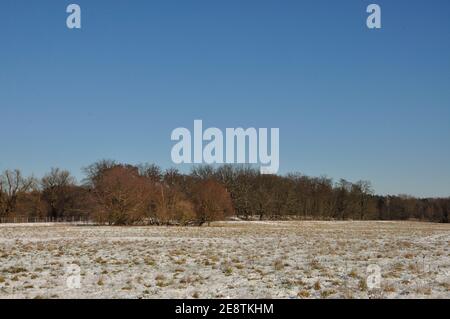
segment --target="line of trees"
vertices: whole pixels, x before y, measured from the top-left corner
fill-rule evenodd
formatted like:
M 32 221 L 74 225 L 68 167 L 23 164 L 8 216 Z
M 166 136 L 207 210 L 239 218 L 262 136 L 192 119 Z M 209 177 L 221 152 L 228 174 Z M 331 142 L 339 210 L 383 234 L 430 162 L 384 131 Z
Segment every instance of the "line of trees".
M 437 198 L 421 199 L 408 196 L 376 196 L 369 181 L 360 181 L 353 183 L 342 179 L 337 182 L 325 177 L 310 177 L 298 173 L 285 175 L 264 175 L 251 167 L 227 165 L 215 168 L 210 166 L 195 167 L 190 174 L 183 174 L 175 169 L 163 170 L 156 165 L 146 164 L 136 166 L 103 160 L 86 167 L 84 171 L 86 177 L 79 185 L 69 171 L 54 168 L 41 179 L 23 176 L 19 170 L 7 170 L 0 175 L 0 217 L 60 218 L 69 217 L 87 217 L 98 223 L 115 225 L 172 224 L 202 224 L 235 216 L 245 219 L 258 219 L 373 220 L 401 220 L 412 219 L 437 222 L 449 222 L 450 198 Z

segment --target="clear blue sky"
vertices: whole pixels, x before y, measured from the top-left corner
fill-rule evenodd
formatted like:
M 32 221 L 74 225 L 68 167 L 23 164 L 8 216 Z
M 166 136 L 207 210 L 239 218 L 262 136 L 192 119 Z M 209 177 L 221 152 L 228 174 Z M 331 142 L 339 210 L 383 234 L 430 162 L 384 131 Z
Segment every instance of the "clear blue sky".
M 403 193 L 421 196 L 450 196 L 450 0 L 386 1 L 345 0 L 341 1 L 187 0 L 172 1 L 2 0 L 0 4 L 0 170 L 19 167 L 26 173 L 41 176 L 52 167 L 69 168 L 80 180 L 82 167 L 102 158 L 109 158 L 131 163 L 154 162 L 164 167 L 170 167 L 171 131 L 180 126 L 192 127 L 194 119 L 202 119 L 205 126 L 228 127 L 280 127 L 280 173 L 299 171 L 312 176 L 327 175 L 335 179 L 371 179 L 377 193 Z M 78 3 L 82 9 L 82 30 L 67 30 L 65 7 L 71 3 Z M 366 5 L 377 2 L 382 8 L 382 29 L 375 31 L 366 28 Z

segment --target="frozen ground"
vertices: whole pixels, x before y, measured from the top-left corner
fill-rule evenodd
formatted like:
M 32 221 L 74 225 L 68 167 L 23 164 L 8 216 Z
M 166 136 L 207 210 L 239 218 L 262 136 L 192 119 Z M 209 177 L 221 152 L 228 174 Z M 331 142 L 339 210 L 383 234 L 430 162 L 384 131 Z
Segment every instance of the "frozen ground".
M 80 227 L 68 225 L 38 225 L 24 227 L 20 225 L 0 225 L 0 298 L 415 298 L 450 298 L 450 225 L 425 223 L 403 222 L 229 222 L 201 228 L 135 227 L 130 228 L 110 227 Z M 381 280 L 378 285 L 377 270 L 379 266 Z

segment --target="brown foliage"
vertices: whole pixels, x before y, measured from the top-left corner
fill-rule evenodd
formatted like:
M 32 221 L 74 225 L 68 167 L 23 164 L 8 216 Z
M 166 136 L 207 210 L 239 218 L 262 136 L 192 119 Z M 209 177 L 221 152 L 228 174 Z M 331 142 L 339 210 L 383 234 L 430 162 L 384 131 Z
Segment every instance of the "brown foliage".
M 105 222 L 116 225 L 131 224 L 143 219 L 148 216 L 150 204 L 154 190 L 145 177 L 140 176 L 137 168 L 130 166 L 117 165 L 117 166 L 104 170 L 101 175 L 97 177 L 93 193 L 95 205 L 93 210 L 96 221 Z
M 146 164 L 137 166 L 118 164 L 113 161 L 99 161 L 85 169 L 86 177 L 84 185 L 77 185 L 75 180 L 68 171 L 53 168 L 38 184 L 33 177 L 24 177 L 19 170 L 7 171 L 0 175 L 0 217 L 50 217 L 54 219 L 62 217 L 84 217 L 88 215 L 99 223 L 117 225 L 146 224 L 201 224 L 224 219 L 234 214 L 243 218 L 278 219 L 372 219 L 389 220 L 416 219 L 426 221 L 449 222 L 450 198 L 438 198 L 420 199 L 409 196 L 374 196 L 370 182 L 364 181 L 352 183 L 342 179 L 336 183 L 325 177 L 316 178 L 298 174 L 290 174 L 286 176 L 270 175 L 261 175 L 258 170 L 242 166 L 223 166 L 216 169 L 208 166 L 198 167 L 189 174 L 182 174 L 175 169 L 163 171 L 155 165 Z
M 232 214 L 233 210 L 230 196 L 225 187 L 216 181 L 211 179 L 201 180 L 194 183 L 192 190 L 192 198 L 194 203 L 198 221 L 202 224 L 216 220 L 222 220 Z
M 18 201 L 29 191 L 32 190 L 36 183 L 34 177 L 24 177 L 20 171 L 21 170 L 6 170 L 0 177 L 0 216 L 7 216 L 13 213 L 16 213 L 17 205 Z

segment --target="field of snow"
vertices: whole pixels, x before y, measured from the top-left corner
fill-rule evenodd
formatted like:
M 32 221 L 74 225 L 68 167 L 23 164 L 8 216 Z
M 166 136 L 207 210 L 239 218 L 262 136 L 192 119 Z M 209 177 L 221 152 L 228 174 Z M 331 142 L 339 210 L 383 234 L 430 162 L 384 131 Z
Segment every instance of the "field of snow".
M 450 298 L 450 225 L 412 222 L 228 222 L 200 228 L 156 227 L 103 227 L 60 225 L 0 225 L 0 298 Z

